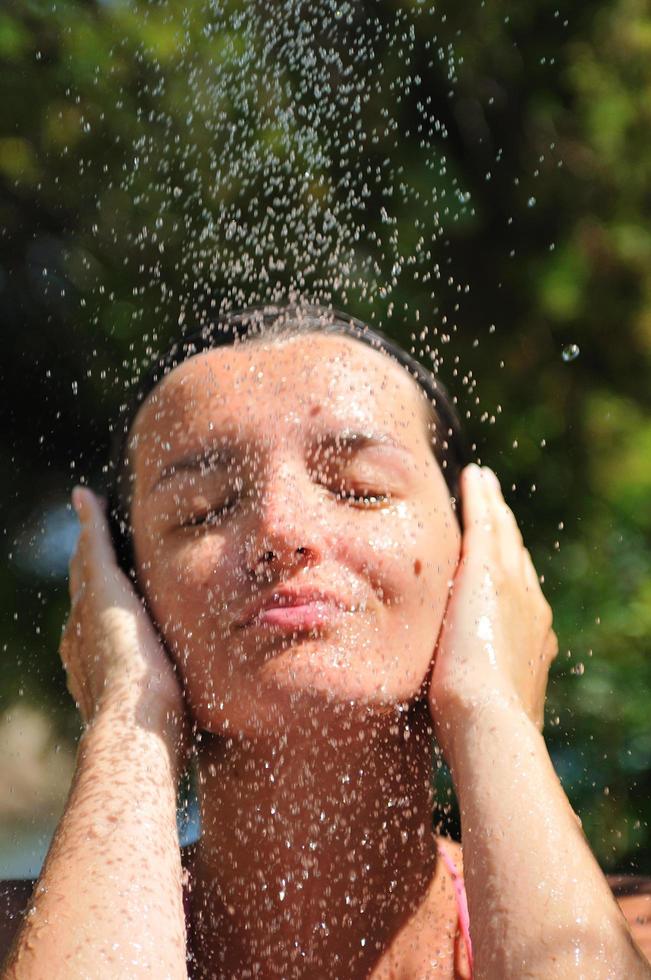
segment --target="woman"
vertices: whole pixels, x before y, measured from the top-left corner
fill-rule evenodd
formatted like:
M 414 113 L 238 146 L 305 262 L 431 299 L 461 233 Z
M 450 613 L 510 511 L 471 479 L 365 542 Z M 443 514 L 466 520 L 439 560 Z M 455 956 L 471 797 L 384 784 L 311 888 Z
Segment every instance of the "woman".
M 91 492 L 78 487 L 72 497 L 83 528 L 70 571 L 72 607 L 60 650 L 85 725 L 72 792 L 4 976 L 13 980 L 38 977 L 454 977 L 647 977 L 649 972 L 555 775 L 540 733 L 548 668 L 557 650 L 549 605 L 494 474 L 471 464 L 463 469 L 456 421 L 445 396 L 411 360 L 358 323 L 315 308 L 244 312 L 163 357 L 136 395 L 119 460 L 109 518 Z M 472 935 L 470 947 L 459 846 L 432 835 L 431 732 L 450 763 L 461 810 L 464 872 Z M 175 788 L 191 741 L 195 741 L 203 831 L 199 843 L 182 859 L 175 826 Z

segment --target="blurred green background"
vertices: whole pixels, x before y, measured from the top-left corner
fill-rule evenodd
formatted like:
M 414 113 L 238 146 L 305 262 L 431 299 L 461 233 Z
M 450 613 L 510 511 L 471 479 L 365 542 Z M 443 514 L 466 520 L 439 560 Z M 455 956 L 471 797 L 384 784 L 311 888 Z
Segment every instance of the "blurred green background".
M 478 456 L 498 470 L 554 608 L 561 649 L 550 684 L 546 731 L 554 762 L 600 862 L 608 870 L 651 874 L 651 554 L 651 12 L 642 0 L 502 3 L 496 0 L 287 3 L 76 0 L 6 0 L 0 9 L 0 309 L 3 393 L 0 732 L 0 876 L 32 872 L 67 790 L 78 727 L 56 651 L 67 608 L 66 567 L 76 528 L 67 503 L 75 481 L 103 488 L 112 421 L 143 359 L 220 306 L 299 294 L 327 301 L 374 321 L 436 366 L 458 399 Z

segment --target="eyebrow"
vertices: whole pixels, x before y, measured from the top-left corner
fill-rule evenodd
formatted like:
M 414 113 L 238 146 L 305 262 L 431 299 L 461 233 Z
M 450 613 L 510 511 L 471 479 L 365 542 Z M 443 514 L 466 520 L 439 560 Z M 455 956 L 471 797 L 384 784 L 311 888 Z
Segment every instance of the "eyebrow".
M 185 471 L 202 472 L 225 468 L 231 464 L 235 456 L 234 446 L 222 446 L 218 448 L 213 446 L 203 448 L 166 465 L 160 472 L 149 493 L 152 493 L 179 473 Z M 347 429 L 324 433 L 318 440 L 319 447 L 333 447 L 339 450 L 359 451 L 365 448 L 380 446 L 387 446 L 412 456 L 411 451 L 403 444 L 388 433 Z
M 390 434 L 385 432 L 366 431 L 347 429 L 326 433 L 319 441 L 320 445 L 333 446 L 337 448 L 356 450 L 376 446 L 389 446 L 410 454 L 410 450 Z
M 206 470 L 213 471 L 218 468 L 224 468 L 233 462 L 233 452 L 228 448 L 209 446 L 189 454 L 163 467 L 151 488 L 150 493 L 159 488 L 179 473 L 186 471 L 204 472 Z

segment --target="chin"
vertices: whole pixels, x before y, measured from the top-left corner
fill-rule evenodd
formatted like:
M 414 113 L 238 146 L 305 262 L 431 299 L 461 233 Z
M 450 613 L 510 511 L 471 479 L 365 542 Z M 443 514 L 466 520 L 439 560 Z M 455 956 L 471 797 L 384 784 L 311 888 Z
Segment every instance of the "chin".
M 358 709 L 366 709 L 375 714 L 387 714 L 415 700 L 420 694 L 429 663 L 427 657 L 419 667 L 412 662 L 405 668 L 404 656 L 392 659 L 375 650 L 361 650 L 326 642 L 320 637 L 294 640 L 245 673 L 233 672 L 220 699 L 191 699 L 196 706 L 193 715 L 200 728 L 218 735 L 241 735 L 250 737 L 279 734 L 296 725 L 303 726 L 318 714 L 336 715 Z

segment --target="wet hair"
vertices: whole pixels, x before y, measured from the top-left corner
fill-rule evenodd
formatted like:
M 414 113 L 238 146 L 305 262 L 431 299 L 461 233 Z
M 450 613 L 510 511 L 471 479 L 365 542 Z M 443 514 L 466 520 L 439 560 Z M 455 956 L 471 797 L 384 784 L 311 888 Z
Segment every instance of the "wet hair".
M 154 357 L 133 389 L 127 402 L 123 405 L 114 440 L 108 495 L 109 524 L 119 564 L 132 579 L 136 580 L 130 521 L 130 507 L 133 476 L 129 455 L 129 434 L 139 408 L 164 377 L 180 364 L 199 353 L 245 342 L 272 341 L 310 333 L 331 334 L 350 337 L 376 350 L 382 351 L 404 367 L 423 392 L 429 407 L 430 447 L 446 481 L 460 525 L 459 480 L 461 471 L 470 459 L 457 412 L 444 386 L 436 376 L 382 332 L 345 313 L 323 306 L 311 305 L 257 306 L 228 313 L 209 324 L 180 338 L 164 354 Z

